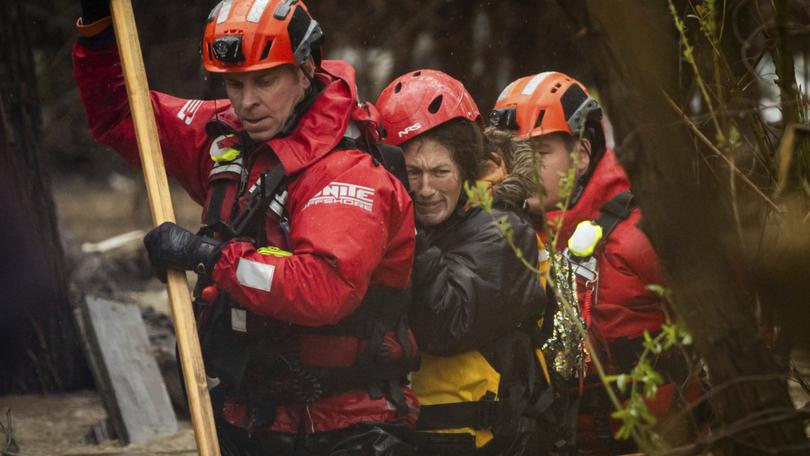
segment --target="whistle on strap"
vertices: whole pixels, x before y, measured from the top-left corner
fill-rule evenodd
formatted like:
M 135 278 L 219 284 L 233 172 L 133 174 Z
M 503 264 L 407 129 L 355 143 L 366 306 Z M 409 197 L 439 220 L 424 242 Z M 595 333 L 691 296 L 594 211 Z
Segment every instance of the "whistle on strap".
M 597 246 L 602 239 L 603 235 L 603 230 L 601 226 L 589 220 L 578 223 L 573 235 L 568 239 L 568 250 L 572 255 L 581 259 L 585 259 L 592 256 Z
M 572 272 L 590 282 L 596 281 L 597 275 L 597 263 L 596 259 L 593 255 L 596 249 L 603 237 L 603 230 L 601 226 L 591 221 L 583 221 L 578 224 L 573 235 L 569 238 L 568 247 L 565 251 L 565 255 L 569 260 L 572 268 Z

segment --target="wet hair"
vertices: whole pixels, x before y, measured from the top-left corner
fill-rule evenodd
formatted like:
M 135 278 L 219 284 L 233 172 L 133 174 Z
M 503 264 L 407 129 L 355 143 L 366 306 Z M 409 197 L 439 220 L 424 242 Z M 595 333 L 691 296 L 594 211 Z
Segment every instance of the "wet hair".
M 485 150 L 484 136 L 478 124 L 463 118 L 454 118 L 415 137 L 402 145 L 403 147 L 413 141 L 433 140 L 449 150 L 454 161 L 460 169 L 462 181 L 475 181 L 481 173 L 482 165 L 488 154 Z
M 494 202 L 516 207 L 521 207 L 524 201 L 543 189 L 538 185 L 537 158 L 528 142 L 516 139 L 510 131 L 502 130 L 492 127 L 487 127 L 484 132 L 485 138 L 493 155 L 499 155 L 506 165 L 507 175 L 502 181 L 494 184 L 492 188 Z

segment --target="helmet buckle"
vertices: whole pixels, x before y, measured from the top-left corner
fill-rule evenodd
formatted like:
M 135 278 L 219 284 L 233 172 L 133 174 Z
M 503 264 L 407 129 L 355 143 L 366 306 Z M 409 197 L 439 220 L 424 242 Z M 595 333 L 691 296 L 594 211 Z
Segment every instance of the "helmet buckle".
M 489 120 L 492 125 L 499 129 L 518 130 L 519 128 L 516 116 L 516 108 L 512 107 L 510 108 L 500 108 L 492 110 L 489 115 Z
M 279 4 L 274 12 L 273 17 L 278 20 L 285 20 L 290 12 L 291 8 L 298 0 L 286 0 Z

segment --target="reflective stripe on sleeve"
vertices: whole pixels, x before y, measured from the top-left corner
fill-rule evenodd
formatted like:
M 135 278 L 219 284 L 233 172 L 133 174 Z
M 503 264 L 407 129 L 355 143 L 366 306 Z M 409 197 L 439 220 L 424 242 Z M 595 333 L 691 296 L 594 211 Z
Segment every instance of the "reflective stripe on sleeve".
M 237 267 L 236 275 L 240 284 L 247 287 L 269 292 L 271 291 L 273 278 L 275 269 L 275 266 L 253 261 L 245 258 L 241 258 Z

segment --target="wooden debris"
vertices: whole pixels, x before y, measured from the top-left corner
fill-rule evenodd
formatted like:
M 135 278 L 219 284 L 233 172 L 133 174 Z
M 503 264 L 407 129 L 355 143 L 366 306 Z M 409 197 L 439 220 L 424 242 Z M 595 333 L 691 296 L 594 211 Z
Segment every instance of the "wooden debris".
M 82 302 L 81 313 L 87 347 L 99 391 L 116 435 L 128 443 L 143 443 L 161 436 L 173 434 L 177 431 L 177 421 L 161 373 L 155 360 L 138 306 L 89 296 Z

